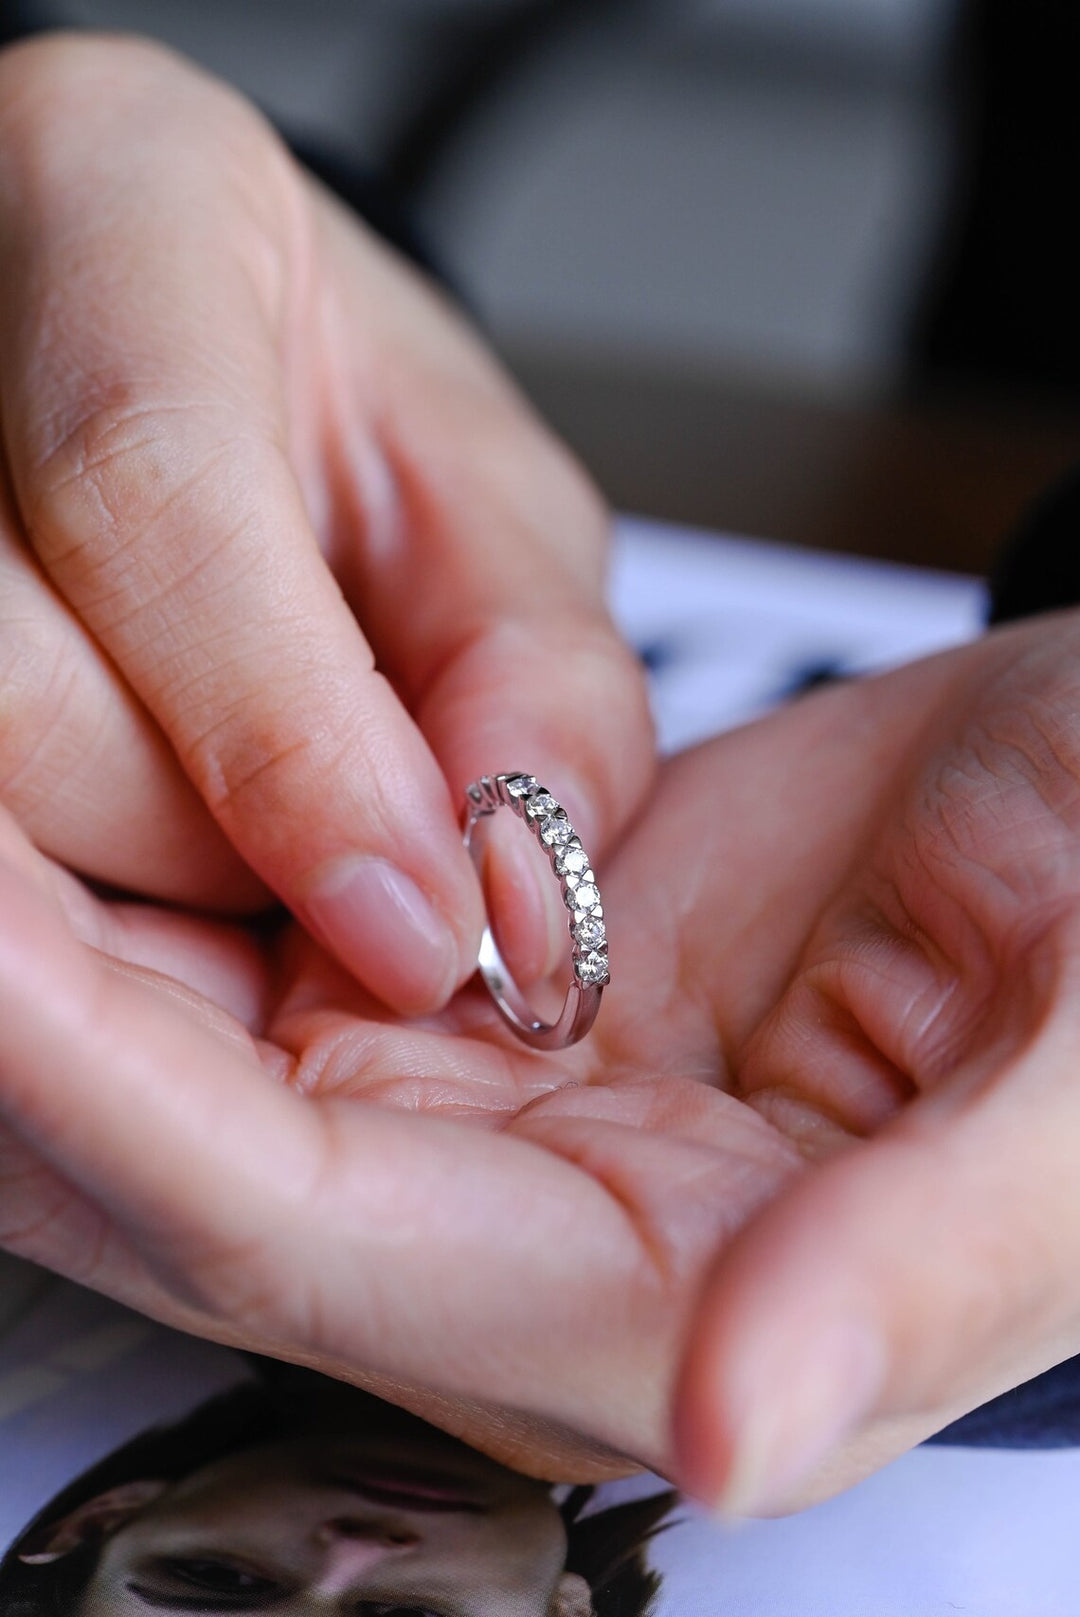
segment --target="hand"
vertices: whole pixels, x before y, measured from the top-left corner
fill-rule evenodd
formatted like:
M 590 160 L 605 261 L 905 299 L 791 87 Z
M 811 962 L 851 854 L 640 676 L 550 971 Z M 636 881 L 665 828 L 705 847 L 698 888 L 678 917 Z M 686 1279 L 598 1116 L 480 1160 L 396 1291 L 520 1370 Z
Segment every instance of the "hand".
M 813 1169 L 791 1184 L 719 1257 L 696 1326 L 678 1397 L 682 1474 L 695 1490 L 737 1512 L 774 1509 L 833 1490 L 997 1394 L 1080 1351 L 1080 1197 L 1075 1159 L 1080 1120 L 1077 1051 L 1080 1046 L 1080 614 L 1039 619 L 884 679 L 845 687 L 780 717 L 773 729 L 774 768 L 755 769 L 751 734 L 742 738 L 743 769 L 730 754 L 717 814 L 730 831 L 729 886 L 738 911 L 721 922 L 729 944 L 718 1006 L 736 1094 L 799 1146 Z M 758 796 L 761 831 L 746 839 L 746 794 Z
M 614 977 L 590 1040 L 559 1057 L 534 1057 L 502 1034 L 483 996 L 468 992 L 428 1025 L 397 1026 L 298 934 L 278 961 L 207 962 L 207 942 L 164 956 L 147 911 L 125 916 L 111 949 L 191 980 L 261 1031 L 266 1043 L 77 947 L 25 877 L 0 894 L 0 1080 L 10 1131 L 5 1149 L 5 1243 L 186 1326 L 361 1378 L 505 1459 L 546 1475 L 597 1475 L 633 1456 L 736 1508 L 779 1507 L 837 1488 L 980 1401 L 1080 1348 L 1077 1300 L 1075 899 L 1080 621 L 1072 615 L 1035 623 L 877 680 L 834 687 L 671 763 L 647 815 L 603 873 Z
M 105 904 L 35 852 L 8 818 L 0 831 L 0 1243 L 182 1328 L 314 1366 L 388 1396 L 505 1461 L 544 1477 L 588 1480 L 625 1472 L 636 1460 L 671 1465 L 669 1391 L 704 1266 L 734 1228 L 798 1166 L 798 1155 L 767 1123 L 710 1084 L 717 1056 L 710 1008 L 678 992 L 678 894 L 664 883 L 671 852 L 660 834 L 642 848 L 642 879 L 619 877 L 611 913 L 636 905 L 635 925 L 616 931 L 621 991 L 606 1032 L 557 1058 L 537 1058 L 502 1029 L 484 992 L 471 989 L 431 1023 L 398 1025 L 295 925 L 271 946 L 217 923 L 146 905 Z
M 603 607 L 604 516 L 594 494 L 437 293 L 301 172 L 251 107 L 166 51 L 130 40 L 56 34 L 0 55 L 0 401 L 8 498 L 0 513 L 0 796 L 43 849 L 82 872 L 140 893 L 226 910 L 262 904 L 270 887 L 371 991 L 403 1012 L 433 1009 L 472 971 L 480 921 L 479 892 L 459 838 L 452 797 L 476 774 L 516 766 L 548 772 L 598 850 L 634 810 L 649 777 L 651 749 L 642 684 Z M 516 891 L 509 945 L 524 976 L 548 965 L 543 892 L 513 863 L 501 878 Z

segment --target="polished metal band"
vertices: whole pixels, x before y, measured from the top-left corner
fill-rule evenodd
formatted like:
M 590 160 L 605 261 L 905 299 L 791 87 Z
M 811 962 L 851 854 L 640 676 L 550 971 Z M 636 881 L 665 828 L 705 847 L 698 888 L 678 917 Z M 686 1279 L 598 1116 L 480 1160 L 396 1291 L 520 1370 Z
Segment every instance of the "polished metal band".
M 477 966 L 500 1013 L 520 1039 L 537 1049 L 562 1049 L 580 1040 L 592 1027 L 609 974 L 606 932 L 600 895 L 588 856 L 561 805 L 532 775 L 514 772 L 482 777 L 467 788 L 463 838 L 481 874 L 483 840 L 476 835 L 477 827 L 500 807 L 509 807 L 530 830 L 548 855 L 568 912 L 573 974 L 559 1018 L 548 1024 L 537 1017 L 503 961 L 489 923 L 484 930 Z

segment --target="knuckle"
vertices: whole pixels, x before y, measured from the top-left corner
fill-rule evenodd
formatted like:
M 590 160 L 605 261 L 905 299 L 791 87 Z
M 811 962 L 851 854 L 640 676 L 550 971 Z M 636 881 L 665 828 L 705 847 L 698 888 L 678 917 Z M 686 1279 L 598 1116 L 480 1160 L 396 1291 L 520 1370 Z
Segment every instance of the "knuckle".
M 896 866 L 902 889 L 916 896 L 940 889 L 955 903 L 971 927 L 992 937 L 997 955 L 1005 948 L 1018 956 L 1064 909 L 1074 907 L 1080 893 L 1080 745 L 1075 718 L 1080 700 L 1080 633 L 1074 621 L 1047 624 L 1035 640 L 1028 631 L 1007 631 L 985 643 L 990 663 L 977 665 L 980 682 L 958 727 L 933 756 L 930 766 L 904 801 Z
M 231 482 L 221 471 L 239 453 L 234 424 L 227 412 L 190 404 L 145 400 L 132 383 L 121 381 L 91 386 L 69 418 L 52 422 L 30 473 L 24 508 L 27 530 L 36 553 L 63 590 L 77 592 L 81 606 L 95 608 L 114 598 L 117 607 L 134 606 L 166 592 L 211 544 L 219 550 L 222 537 L 213 519 Z
M 117 381 L 89 385 L 68 418 L 43 424 L 43 442 L 32 469 L 26 520 L 36 547 L 48 563 L 62 564 L 92 538 L 111 540 L 130 527 L 143 528 L 159 514 L 167 473 L 166 444 L 161 413 L 140 400 L 132 383 Z
M 908 872 L 914 885 L 932 883 L 960 902 L 965 912 L 1003 935 L 1011 922 L 1037 928 L 1080 895 L 1080 855 L 1076 839 L 1080 824 L 1080 751 L 1057 727 L 1045 729 L 1037 710 L 1006 716 L 968 736 L 962 749 L 943 762 L 928 791 L 909 817 Z

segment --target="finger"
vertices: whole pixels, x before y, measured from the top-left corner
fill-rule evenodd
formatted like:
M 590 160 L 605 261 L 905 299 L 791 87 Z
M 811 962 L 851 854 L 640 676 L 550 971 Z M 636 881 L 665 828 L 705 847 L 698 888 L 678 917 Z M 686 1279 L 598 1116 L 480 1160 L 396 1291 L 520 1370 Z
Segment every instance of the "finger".
M 267 901 L 269 895 L 231 846 L 182 770 L 159 728 L 68 608 L 57 596 L 14 533 L 12 514 L 0 508 L 0 798 L 39 848 L 83 874 L 132 891 L 208 907 L 246 909 Z
M 253 114 L 163 53 L 132 45 L 78 41 L 48 49 L 48 72 L 33 80 L 47 47 L 26 47 L 0 66 L 5 184 L 14 227 L 6 236 L 2 270 L 8 294 L 0 324 L 1 405 L 17 503 L 31 540 L 49 575 L 150 711 L 229 838 L 249 863 L 369 987 L 402 1010 L 439 1005 L 473 967 L 480 900 L 439 768 L 383 677 L 320 555 L 292 462 L 297 436 L 283 392 L 311 407 L 320 355 L 279 351 L 285 329 L 319 332 L 319 308 L 293 306 L 314 277 L 297 176 Z
M 1044 972 L 1045 957 L 1032 962 L 1023 1036 L 1002 1017 L 991 1017 L 981 1055 L 939 1091 L 921 1099 L 875 1137 L 801 1179 L 740 1236 L 715 1273 L 694 1332 L 677 1399 L 677 1435 L 685 1477 L 693 1491 L 735 1513 L 770 1511 L 842 1486 L 960 1414 L 1080 1350 L 1080 1217 L 1072 1143 L 1080 1126 L 1080 1099 L 1073 1081 L 1078 1022 L 1074 1011 L 1047 1018 L 1047 996 L 1076 999 L 1076 970 Z
M 171 979 L 176 991 L 190 990 L 190 1004 L 199 1000 L 213 1025 L 221 1027 L 228 1021 L 255 1031 L 265 1026 L 271 980 L 264 956 L 247 930 L 171 908 L 103 901 L 67 870 L 39 852 L 10 814 L 0 808 L 0 857 L 11 871 L 19 873 L 51 908 L 65 919 L 77 938 L 121 969 L 133 968 Z
M 606 1441 L 611 1430 L 626 1437 L 626 1401 L 611 1398 L 611 1348 L 619 1340 L 635 1419 L 652 1435 L 663 1406 L 663 1379 L 656 1361 L 670 1351 L 659 1278 L 621 1204 L 598 1184 L 534 1146 L 488 1132 L 347 1104 L 313 1105 L 266 1079 L 255 1062 L 142 983 L 111 972 L 74 941 L 24 878 L 0 866 L 0 1100 L 7 1123 L 44 1164 L 106 1215 L 111 1237 L 79 1252 L 65 1219 L 8 1233 L 13 1249 L 44 1262 L 77 1263 L 79 1277 L 171 1323 L 346 1373 L 354 1367 L 550 1415 Z M 590 1352 L 566 1355 L 567 1342 L 591 1342 Z
M 422 284 L 324 203 L 321 215 L 330 253 L 341 269 L 339 414 L 341 486 L 334 543 L 335 568 L 369 633 L 378 659 L 405 695 L 456 794 L 479 775 L 518 768 L 537 775 L 563 803 L 586 844 L 597 858 L 635 812 L 650 780 L 654 748 L 642 668 L 620 637 L 605 604 L 609 520 L 594 490 L 457 318 Z M 547 916 L 553 953 L 532 963 L 526 959 L 529 927 L 509 927 L 507 941 L 523 972 L 562 963 L 566 926 L 548 882 L 511 843 L 496 841 L 516 915 Z

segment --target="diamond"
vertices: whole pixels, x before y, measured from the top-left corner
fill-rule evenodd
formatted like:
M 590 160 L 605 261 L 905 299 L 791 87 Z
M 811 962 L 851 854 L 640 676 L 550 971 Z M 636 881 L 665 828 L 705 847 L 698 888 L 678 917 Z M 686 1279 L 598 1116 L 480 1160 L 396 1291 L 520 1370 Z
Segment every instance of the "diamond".
M 609 967 L 606 955 L 593 951 L 574 963 L 574 970 L 580 982 L 587 985 L 597 984 L 609 981 Z
M 529 775 L 517 775 L 508 779 L 505 784 L 508 795 L 515 799 L 527 798 L 537 788 L 539 783 L 536 778 Z
M 555 863 L 556 871 L 570 880 L 580 880 L 589 868 L 589 858 L 581 844 L 574 840 L 556 854 Z
M 560 812 L 560 805 L 553 796 L 545 791 L 542 791 L 530 798 L 526 804 L 526 811 L 531 818 L 540 819 Z
M 540 837 L 543 843 L 550 848 L 555 848 L 563 846 L 569 842 L 574 835 L 573 828 L 565 817 L 552 816 L 543 821 L 540 828 Z
M 583 882 L 574 889 L 569 889 L 565 895 L 564 901 L 568 909 L 579 911 L 588 911 L 600 904 L 600 896 L 598 888 L 591 882 Z
M 587 916 L 575 924 L 573 931 L 574 938 L 578 946 L 586 950 L 593 950 L 603 945 L 606 940 L 605 926 L 602 920 Z

